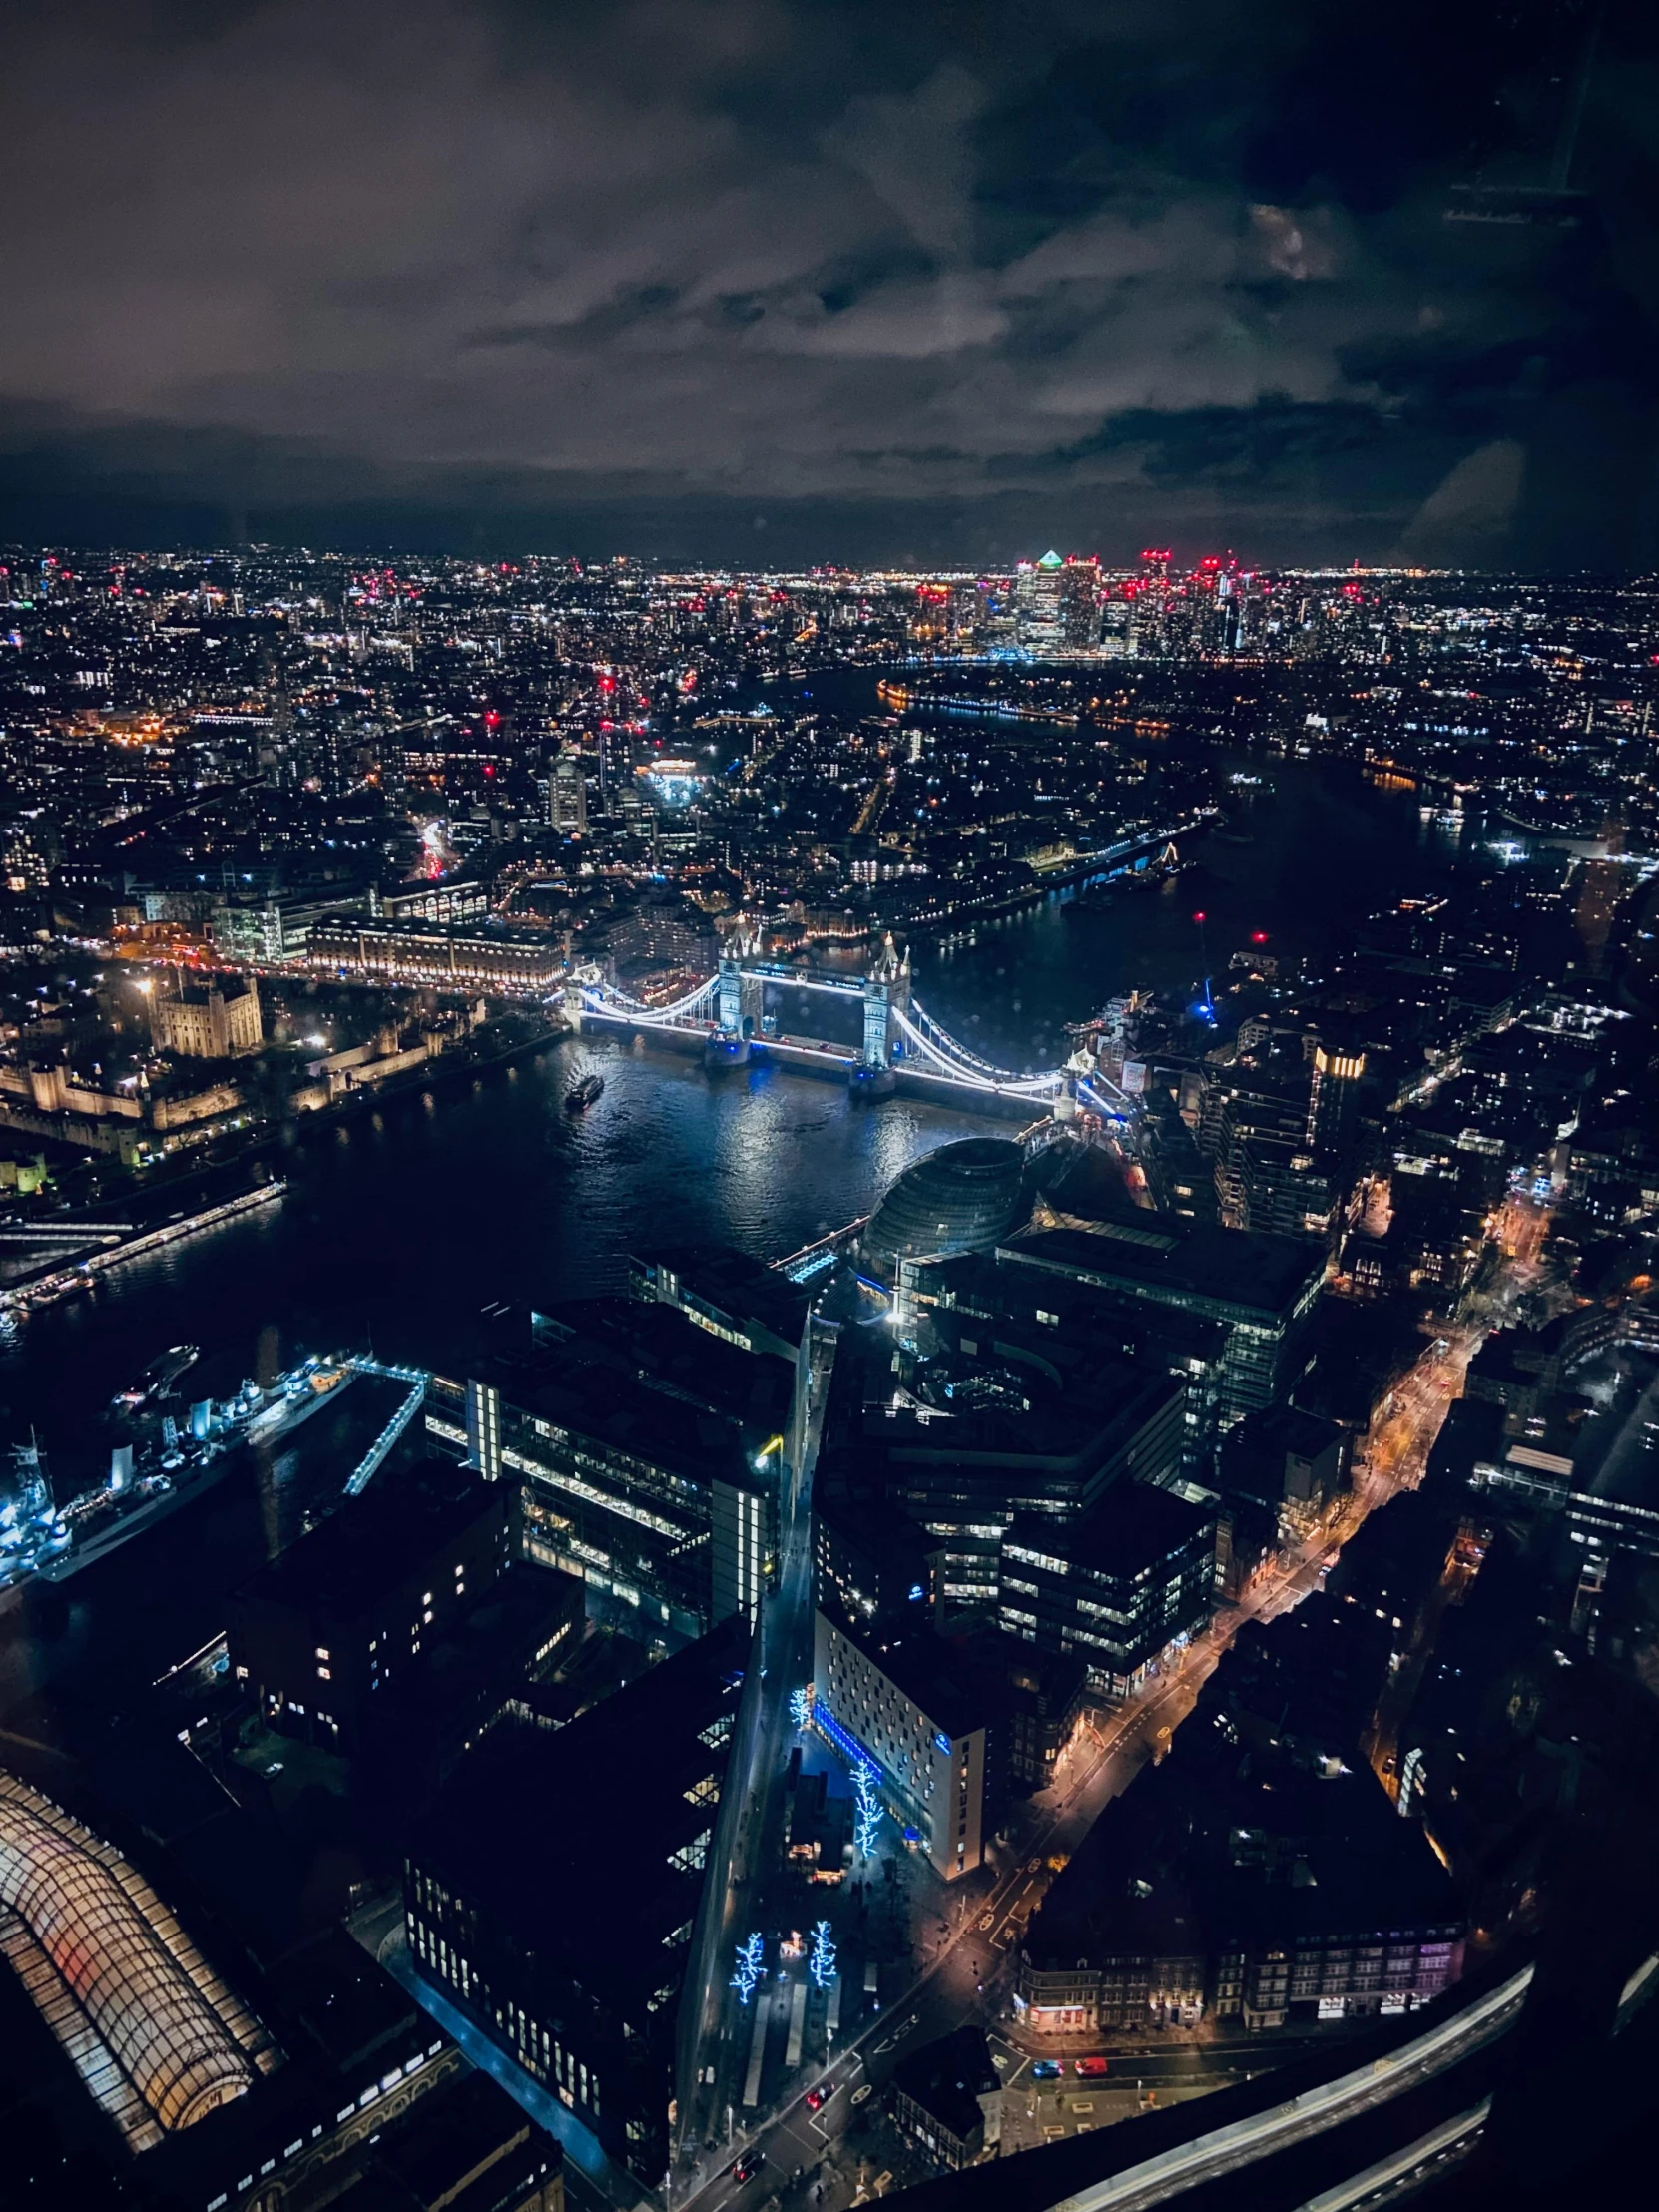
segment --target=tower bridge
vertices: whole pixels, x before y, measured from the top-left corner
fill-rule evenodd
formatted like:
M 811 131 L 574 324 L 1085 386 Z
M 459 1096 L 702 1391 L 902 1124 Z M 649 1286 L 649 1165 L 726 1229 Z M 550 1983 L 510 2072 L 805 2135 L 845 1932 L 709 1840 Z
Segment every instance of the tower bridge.
M 1129 1103 L 1107 1083 L 1086 1050 L 1047 1070 L 1023 1073 L 995 1065 L 959 1041 L 931 1016 L 912 989 L 908 953 L 898 953 L 889 934 L 865 973 L 803 968 L 764 958 L 742 939 L 723 955 L 716 971 L 674 1002 L 652 1007 L 607 983 L 597 968 L 578 969 L 565 989 L 566 1012 L 576 1028 L 605 1026 L 654 1034 L 700 1052 L 710 1067 L 738 1066 L 757 1056 L 820 1073 L 835 1072 L 867 1096 L 884 1096 L 901 1087 L 927 1093 L 954 1090 L 1003 1099 L 1016 1111 L 1046 1110 L 1064 1120 L 1076 1111 L 1077 1098 L 1113 1117 L 1128 1111 Z M 767 1005 L 768 986 L 839 1000 L 858 1007 L 856 1043 L 783 1030 Z
M 1133 1123 L 1139 1110 L 1081 1049 L 1059 1066 L 1036 1072 L 1011 1071 L 987 1061 L 949 1033 L 927 1012 L 912 988 L 908 952 L 897 952 L 890 933 L 864 973 L 797 966 L 764 957 L 756 934 L 740 932 L 709 976 L 673 1002 L 653 1006 L 607 983 L 597 965 L 576 969 L 564 991 L 565 1010 L 574 1027 L 604 1025 L 654 1034 L 701 1052 L 710 1067 L 742 1065 L 755 1054 L 819 1073 L 839 1072 L 864 1095 L 883 1096 L 900 1087 L 925 1094 L 947 1089 L 1006 1100 L 1012 1110 L 1039 1108 L 1064 1121 L 1076 1112 L 1078 1101 L 1121 1125 Z M 767 1004 L 768 986 L 860 1003 L 857 1043 L 782 1031 Z M 1169 829 L 1145 831 L 1080 859 L 1053 880 L 1105 881 L 1145 869 L 1156 855 L 1174 860 L 1174 836 L 1201 826 L 1202 815 Z

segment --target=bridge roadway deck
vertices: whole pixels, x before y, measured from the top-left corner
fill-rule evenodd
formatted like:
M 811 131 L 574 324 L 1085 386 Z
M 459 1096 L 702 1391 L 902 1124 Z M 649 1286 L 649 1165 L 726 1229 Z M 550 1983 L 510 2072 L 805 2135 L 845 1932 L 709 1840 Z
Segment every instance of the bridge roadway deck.
M 992 1090 L 911 1066 L 894 1066 L 896 1095 L 927 1099 L 1001 1118 L 1030 1119 L 1034 1102 L 1028 1095 Z M 782 1039 L 758 1038 L 751 1041 L 750 1067 L 774 1064 L 815 1078 L 846 1084 L 858 1062 L 858 1053 L 847 1047 Z M 660 1023 L 624 1009 L 582 1007 L 581 1025 L 600 1024 L 621 1031 L 632 1031 L 687 1057 L 700 1057 L 709 1038 L 720 1034 L 713 1024 L 686 1025 Z M 740 1072 L 736 1062 L 729 1071 L 715 1070 L 716 1074 Z

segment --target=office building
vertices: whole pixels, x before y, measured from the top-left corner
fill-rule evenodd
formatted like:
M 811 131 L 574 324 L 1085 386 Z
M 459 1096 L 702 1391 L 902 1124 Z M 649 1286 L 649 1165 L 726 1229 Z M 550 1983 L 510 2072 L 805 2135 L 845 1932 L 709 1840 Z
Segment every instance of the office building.
M 913 1262 L 904 1270 L 908 1322 L 919 1343 L 992 1360 L 1012 1324 L 1018 1342 L 1032 1351 L 1063 1347 L 1069 1364 L 1112 1357 L 1137 1368 L 1163 1369 L 1183 1384 L 1181 1474 L 1208 1482 L 1213 1468 L 1228 1332 L 1223 1323 L 1168 1308 L 1131 1307 L 1084 1280 L 1019 1264 L 1017 1250 Z
M 1065 561 L 1052 549 L 1034 562 L 1019 562 L 1014 583 L 1014 598 L 1018 643 L 1022 649 L 1034 655 L 1055 652 L 1065 643 Z
M 1021 1225 L 1028 1210 L 1023 1194 L 1024 1158 L 1020 1146 L 1000 1138 L 969 1138 L 941 1146 L 912 1162 L 890 1185 L 862 1233 L 860 1250 L 864 1267 L 881 1281 L 898 1289 L 902 1265 L 909 1260 L 991 1249 Z
M 1097 647 L 1101 639 L 1101 584 L 1099 559 L 1071 556 L 1066 559 L 1060 581 L 1060 613 L 1062 642 L 1067 652 L 1088 652 Z
M 817 1486 L 813 1522 L 815 1600 L 820 1608 L 847 1625 L 896 1630 L 930 1618 L 936 1578 L 945 1558 L 941 1544 L 904 1511 L 880 1499 L 852 1496 L 839 1487 Z
M 1042 1792 L 1052 1784 L 1059 1764 L 1073 1745 L 1093 1699 L 1087 1663 L 1082 1655 L 1041 1650 L 1023 1639 L 986 1627 L 953 1646 L 965 1662 L 975 1665 L 991 1680 L 997 1692 L 996 1749 L 1003 1783 L 1011 1796 Z
M 310 930 L 306 954 L 313 968 L 341 975 L 464 990 L 491 990 L 512 993 L 544 990 L 564 972 L 563 956 L 546 935 L 473 925 L 455 925 L 330 912 Z
M 216 945 L 232 960 L 266 966 L 291 965 L 304 959 L 313 931 L 320 922 L 357 902 L 338 896 L 323 898 L 308 893 L 277 895 L 246 903 L 233 903 L 217 917 L 212 927 Z
M 447 877 L 436 881 L 401 886 L 371 895 L 370 909 L 373 914 L 392 922 L 416 920 L 445 924 L 487 920 L 490 910 L 488 885 L 475 879 Z
M 228 1650 L 234 1677 L 248 1686 L 267 1725 L 351 1757 L 365 1750 L 377 1705 L 389 1702 L 419 1665 L 423 1652 L 459 1628 L 501 1581 L 510 1558 L 511 1492 L 468 1469 L 431 1459 L 410 1470 L 388 1467 L 362 1495 L 348 1500 L 232 1595 L 227 1616 Z M 549 1583 L 547 1605 L 558 1616 L 557 1585 Z
M 1026 1935 L 1017 1987 L 1031 2025 L 1061 2031 L 1194 2022 L 1201 2016 L 1252 2030 L 1388 2015 L 1414 2009 L 1444 1992 L 1460 1973 L 1468 1920 L 1449 1876 L 1416 1823 L 1402 1821 L 1370 1768 L 1322 1749 L 1283 1701 L 1284 1669 L 1267 1681 L 1227 1659 L 1210 1679 L 1162 1765 L 1139 1779 L 1115 1818 L 1099 1823 L 1048 1892 Z M 1324 1645 L 1297 1648 L 1288 1617 L 1261 1633 L 1300 1680 L 1326 1663 Z
M 1286 1398 L 1307 1366 L 1309 1326 L 1326 1279 L 1325 1249 L 1311 1239 L 1246 1233 L 1172 1216 L 1125 1210 L 1082 1229 L 1040 1230 L 1002 1248 L 1009 1261 L 1088 1283 L 1128 1305 L 1174 1311 L 1221 1323 L 1228 1332 L 1220 1387 L 1219 1417 L 1224 1428 L 1251 1410 Z
M 1094 1693 L 1112 1702 L 1129 1697 L 1208 1623 L 1215 1606 L 1217 1519 L 1214 1507 L 1197 1506 L 1149 1485 L 1129 1483 L 1114 1488 L 1085 1518 L 1063 1529 L 1029 1515 L 1016 1520 L 1002 1540 L 998 1623 L 1005 1631 L 1044 1648 L 1074 1654 L 1085 1661 Z
M 633 1298 L 670 1305 L 713 1335 L 755 1354 L 769 1354 L 794 1363 L 806 1336 L 811 1309 L 810 1293 L 777 1270 L 728 1247 L 655 1248 L 646 1256 L 629 1259 L 629 1289 Z
M 1149 1793 L 1133 1788 L 1085 1836 L 1030 1918 L 1020 1948 L 1014 1992 L 1015 2017 L 1032 2032 L 1062 2036 L 1197 2024 L 1204 2014 L 1209 1959 L 1196 1903 L 1178 1862 L 1163 1855 L 1160 1822 L 1143 1811 Z
M 1337 1423 L 1290 1406 L 1276 1405 L 1248 1414 L 1224 1438 L 1219 1462 L 1218 1483 L 1225 1501 L 1253 1500 L 1273 1513 L 1279 1541 L 1288 1545 L 1308 1536 L 1331 1506 L 1349 1488 L 1350 1434 Z
M 488 1479 L 506 1478 L 520 1489 L 524 1556 L 578 1576 L 588 1587 L 591 1608 L 675 1639 L 698 1635 L 736 1611 L 752 1622 L 775 1569 L 778 1485 L 795 1423 L 796 1372 L 774 1353 L 749 1353 L 663 1301 L 582 1301 L 522 1325 L 517 1342 L 485 1360 L 467 1383 L 466 1430 L 471 1460 Z
M 653 2188 L 667 2169 L 678 2006 L 749 1646 L 748 1626 L 736 1617 L 556 1731 L 500 1727 L 464 1760 L 410 1845 L 404 1872 L 405 1933 L 416 1968 L 528 2074 L 575 2112 L 619 2164 Z
M 941 1562 L 934 1578 L 935 1618 L 948 1628 L 995 1618 L 999 1539 L 1012 1520 L 1023 1512 L 1067 1524 L 1120 1482 L 1179 1480 L 1186 1452 L 1185 1379 L 1162 1360 L 1121 1358 L 1080 1331 L 1007 1320 L 987 1328 L 969 1313 L 936 1306 L 911 1338 L 851 1336 L 841 1344 L 821 1438 L 815 1495 L 834 1515 L 838 1497 L 853 1511 L 864 1501 L 899 1509 L 922 1529 Z

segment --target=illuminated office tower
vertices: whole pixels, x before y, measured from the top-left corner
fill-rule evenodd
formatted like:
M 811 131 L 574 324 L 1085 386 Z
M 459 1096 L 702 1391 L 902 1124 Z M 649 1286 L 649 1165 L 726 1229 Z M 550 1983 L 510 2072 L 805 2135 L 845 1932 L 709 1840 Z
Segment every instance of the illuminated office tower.
M 1097 559 L 1072 556 L 1065 561 L 1060 577 L 1060 604 L 1062 640 L 1067 650 L 1091 650 L 1100 642 L 1101 619 L 1100 568 Z
M 1056 650 L 1064 643 L 1062 591 L 1065 564 L 1058 552 L 1048 551 L 1036 563 L 1019 563 L 1015 584 L 1015 601 L 1018 641 L 1025 650 L 1038 653 Z
M 1315 1051 L 1306 1140 L 1313 1151 L 1327 1156 L 1344 1150 L 1352 1139 L 1357 1115 L 1359 1088 L 1365 1072 L 1365 1054 L 1360 1051 L 1343 1051 L 1320 1046 Z

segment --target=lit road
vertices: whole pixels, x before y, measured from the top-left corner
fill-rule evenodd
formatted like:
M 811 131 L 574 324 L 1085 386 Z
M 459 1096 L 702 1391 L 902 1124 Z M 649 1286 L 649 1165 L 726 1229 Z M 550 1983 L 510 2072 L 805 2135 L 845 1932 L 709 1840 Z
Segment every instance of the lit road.
M 675 2212 L 695 2204 L 703 2212 L 718 2212 L 730 2202 L 758 2208 L 801 2169 L 811 2176 L 849 2122 L 856 2092 L 868 2082 L 875 2097 L 906 2050 L 950 2032 L 971 2017 L 995 2018 L 1025 1926 L 1051 1880 L 1049 1858 L 1073 1853 L 1100 1815 L 1190 1712 L 1206 1680 L 1245 1622 L 1276 1617 L 1317 1586 L 1329 1553 L 1393 1486 L 1375 1478 L 1364 1495 L 1346 1501 L 1325 1526 L 1285 1564 L 1261 1575 L 1239 1604 L 1218 1617 L 1190 1646 L 1179 1672 L 1151 1684 L 1142 1695 L 1081 1733 L 1062 1762 L 1055 1786 L 1023 1807 L 1001 1869 L 962 1886 L 953 1900 L 955 1924 L 944 1934 L 907 1990 L 858 2031 L 817 2080 L 802 2074 L 789 2104 L 748 2141 L 764 2161 L 749 2182 L 737 2184 L 725 2169 L 744 2139 L 722 2148 L 712 2174 L 707 2165 L 676 2180 Z M 809 2111 L 804 2093 L 815 2085 L 828 2092 L 820 2111 Z M 1237 2074 L 1216 2070 L 1207 2078 L 1216 2087 Z M 826 2190 L 825 2212 L 841 2201 Z
M 685 2003 L 698 2005 L 695 2033 L 680 2066 L 680 2144 L 683 2149 L 726 2134 L 726 2111 L 741 2104 L 740 2072 L 748 2066 L 747 2011 L 742 2014 L 729 1981 L 737 1946 L 751 1931 L 764 1926 L 763 1895 L 781 1860 L 781 1786 L 792 1728 L 788 1692 L 810 1678 L 813 1617 L 811 1497 L 818 1445 L 836 1348 L 835 1331 L 814 1319 L 810 1362 L 809 1400 L 798 1464 L 785 1459 L 780 1482 L 777 1586 L 764 1602 L 722 1799 L 722 1815 L 711 1846 L 705 1906 L 687 1972 Z

